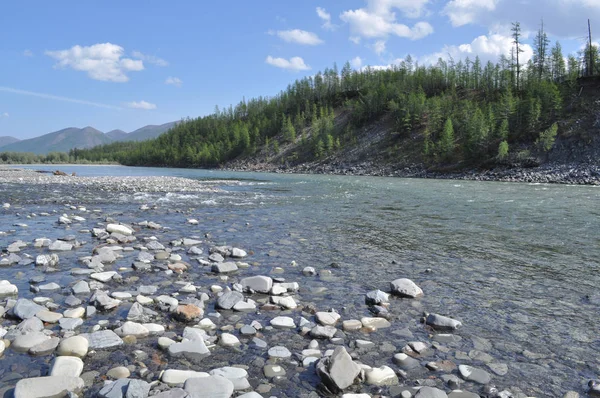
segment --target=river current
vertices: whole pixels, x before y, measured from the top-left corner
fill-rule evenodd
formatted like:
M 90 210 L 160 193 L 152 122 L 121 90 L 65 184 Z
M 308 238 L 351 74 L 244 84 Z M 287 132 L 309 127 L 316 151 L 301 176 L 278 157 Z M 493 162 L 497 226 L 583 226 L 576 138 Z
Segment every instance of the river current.
M 210 234 L 219 243 L 241 247 L 253 252 L 247 261 L 259 263 L 264 273 L 276 266 L 286 267 L 294 260 L 299 267 L 283 276 L 299 282 L 302 288 L 299 297 L 306 296 L 321 310 L 332 308 L 355 316 L 370 316 L 363 295 L 374 288 L 387 291 L 391 280 L 405 277 L 414 280 L 426 293 L 420 300 L 392 302 L 393 327 L 379 332 L 381 338 L 402 340 L 394 332 L 407 326 L 416 339 L 427 340 L 429 332 L 418 323 L 423 311 L 452 316 L 464 324 L 457 334 L 462 337 L 462 344 L 450 358 L 456 360 L 474 351 L 484 351 L 509 368 L 505 376 L 493 375 L 494 384 L 504 387 L 516 386 L 531 396 L 560 396 L 569 390 L 584 392 L 587 381 L 600 376 L 600 188 L 578 186 L 365 177 L 247 173 L 202 170 L 84 166 L 63 166 L 59 169 L 82 176 L 142 176 L 165 175 L 212 181 L 222 191 L 201 193 L 139 193 L 80 191 L 57 187 L 0 186 L 0 202 L 10 202 L 14 210 L 0 214 L 0 230 L 12 229 L 15 213 L 68 212 L 58 204 L 69 203 L 114 214 L 123 222 L 153 221 L 173 228 L 171 235 L 176 236 L 178 225 L 189 235 L 186 218 L 193 217 L 200 221 L 198 232 Z M 0 237 L 0 248 L 18 239 L 28 240 L 54 233 L 48 223 L 29 222 L 31 227 Z M 300 272 L 305 265 L 333 271 L 332 277 L 304 278 Z M 19 269 L 2 269 L 2 279 L 16 280 Z M 145 203 L 167 211 L 142 212 L 138 208 Z M 20 279 L 19 290 L 28 294 L 27 276 Z M 53 167 L 36 166 L 31 168 L 49 170 Z M 70 282 L 67 276 L 61 276 L 63 284 Z M 329 267 L 335 261 L 341 268 Z

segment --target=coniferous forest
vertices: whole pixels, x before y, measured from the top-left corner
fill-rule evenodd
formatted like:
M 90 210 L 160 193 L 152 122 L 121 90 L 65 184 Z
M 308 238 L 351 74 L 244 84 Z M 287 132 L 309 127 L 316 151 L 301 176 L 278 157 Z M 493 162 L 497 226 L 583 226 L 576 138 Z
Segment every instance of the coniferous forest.
M 482 63 L 479 58 L 458 60 L 439 60 L 436 65 L 422 66 L 408 57 L 399 64 L 386 68 L 353 70 L 348 62 L 339 70 L 336 65 L 314 75 L 296 81 L 274 97 L 261 97 L 243 101 L 226 109 L 216 108 L 214 113 L 208 116 L 185 120 L 157 139 L 143 142 L 119 142 L 88 149 L 72 149 L 68 157 L 71 162 L 117 162 L 125 165 L 185 167 L 217 167 L 233 160 L 251 156 L 260 151 L 276 155 L 282 146 L 293 147 L 282 161 L 292 164 L 322 159 L 356 145 L 362 128 L 386 116 L 396 136 L 418 138 L 421 162 L 432 164 L 447 164 L 458 163 L 472 165 L 499 162 L 514 154 L 514 149 L 526 147 L 541 152 L 549 151 L 560 131 L 559 122 L 566 113 L 575 111 L 572 98 L 577 95 L 578 79 L 585 76 L 600 75 L 600 53 L 597 47 L 590 45 L 578 54 L 565 57 L 559 42 L 551 44 L 542 27 L 533 41 L 534 57 L 524 65 L 519 60 L 523 45 L 519 23 L 513 25 L 513 48 L 510 54 L 502 55 L 497 63 Z

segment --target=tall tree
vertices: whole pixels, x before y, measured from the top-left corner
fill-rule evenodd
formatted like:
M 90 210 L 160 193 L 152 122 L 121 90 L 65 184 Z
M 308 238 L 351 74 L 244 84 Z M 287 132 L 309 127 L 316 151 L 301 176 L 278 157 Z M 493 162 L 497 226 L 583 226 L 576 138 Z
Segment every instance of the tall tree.
M 557 41 L 551 50 L 551 75 L 552 79 L 557 80 L 565 76 L 566 74 L 566 66 L 564 58 L 562 53 L 562 49 L 561 44 Z
M 521 91 L 520 90 L 520 69 L 519 54 L 524 51 L 521 46 L 521 28 L 519 22 L 512 23 L 512 30 L 513 44 L 515 44 L 516 68 L 516 80 L 517 92 Z
M 542 19 L 540 28 L 537 33 L 534 39 L 534 46 L 533 63 L 535 67 L 537 74 L 538 79 L 542 79 L 545 74 L 547 70 L 547 50 L 550 42 L 544 30 L 544 23 Z

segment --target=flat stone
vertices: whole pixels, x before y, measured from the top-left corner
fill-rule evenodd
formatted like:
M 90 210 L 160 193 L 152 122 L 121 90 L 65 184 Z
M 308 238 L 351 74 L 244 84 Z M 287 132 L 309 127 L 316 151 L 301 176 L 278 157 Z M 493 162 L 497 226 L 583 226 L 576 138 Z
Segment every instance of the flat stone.
M 10 346 L 13 350 L 21 352 L 26 352 L 33 347 L 46 341 L 51 338 L 45 334 L 41 332 L 31 332 L 25 335 L 20 335 L 15 338 Z
M 201 378 L 192 378 L 185 381 L 184 390 L 190 394 L 190 398 L 229 398 L 233 394 L 234 386 L 232 382 L 224 377 L 215 375 Z
M 204 310 L 196 305 L 190 304 L 184 305 L 178 305 L 174 315 L 178 320 L 185 322 L 191 322 L 195 320 L 199 320 L 204 314 Z
M 54 282 L 52 282 L 50 283 L 38 286 L 41 292 L 49 292 L 59 290 L 61 289 L 61 286 Z
M 318 325 L 314 327 L 313 327 L 310 332 L 311 337 L 316 338 L 333 338 L 337 331 L 336 327 L 330 326 L 322 326 Z
M 84 388 L 84 382 L 80 377 L 58 376 L 49 376 L 45 377 L 39 377 L 23 379 L 17 382 L 14 392 L 14 398 L 48 398 L 65 397 L 71 392 L 77 394 Z
M 88 294 L 90 293 L 90 289 L 89 284 L 85 281 L 81 280 L 83 281 L 79 281 L 71 288 L 74 294 Z
M 425 386 L 421 387 L 415 395 L 415 398 L 448 398 L 448 395 L 442 390 L 433 387 Z
M 227 366 L 211 370 L 209 373 L 212 376 L 218 375 L 226 378 L 231 381 L 234 385 L 234 390 L 237 391 L 244 390 L 252 388 L 247 379 L 249 373 L 244 369 L 236 367 L 231 367 Z
M 128 378 L 131 374 L 128 368 L 123 366 L 118 366 L 109 370 L 106 374 L 109 378 L 114 379 L 123 379 Z
M 387 320 L 383 318 L 375 317 L 363 317 L 362 319 L 361 317 L 361 322 L 364 327 L 367 327 L 377 329 L 386 328 L 391 326 L 391 323 Z
M 65 318 L 82 318 L 85 314 L 85 309 L 82 307 L 76 307 L 78 308 L 68 309 L 70 310 L 65 310 L 63 314 Z
M 56 357 L 52 363 L 49 376 L 62 376 L 79 377 L 83 371 L 84 365 L 83 361 L 79 357 L 69 356 L 60 356 Z
M 82 325 L 83 325 L 83 320 L 80 318 L 64 318 L 64 317 L 59 320 L 59 324 L 61 328 L 61 329 L 70 331 L 74 330 Z
M 149 333 L 148 329 L 141 324 L 135 322 L 127 321 L 120 327 L 115 329 L 115 333 L 120 337 L 127 336 L 133 336 L 137 338 L 148 337 Z
M 233 306 L 233 310 L 238 311 L 252 311 L 256 309 L 256 305 L 254 301 L 250 299 L 246 299 L 248 300 L 246 301 L 243 300 L 238 302 Z
M 73 249 L 73 245 L 63 241 L 57 240 L 51 243 L 48 249 L 51 251 L 69 251 Z
M 169 345 L 168 350 L 169 354 L 175 357 L 182 356 L 189 360 L 193 360 L 197 361 L 202 359 L 210 355 L 210 352 L 203 340 L 202 339 L 183 342 Z
M 90 274 L 91 278 L 101 282 L 105 283 L 111 280 L 117 273 L 116 271 L 108 271 L 104 272 Z
M 73 356 L 77 357 L 82 358 L 86 355 L 88 351 L 89 345 L 88 339 L 82 336 L 73 336 L 62 340 L 59 345 L 56 353 L 60 356 Z
M 342 322 L 342 327 L 344 331 L 356 331 L 361 329 L 363 325 L 361 321 L 359 320 L 347 320 Z
M 488 384 L 491 380 L 491 376 L 484 370 L 467 365 L 459 365 L 458 368 L 460 374 L 462 378 L 468 381 L 472 381 L 479 384 Z
M 14 315 L 21 319 L 28 319 L 34 317 L 38 312 L 46 310 L 46 308 L 37 304 L 30 300 L 21 298 L 23 299 L 18 299 L 13 308 L 12 311 Z
M 285 376 L 286 372 L 284 368 L 278 365 L 269 364 L 264 367 L 263 370 L 264 373 L 267 378 L 271 378 L 279 376 Z
M 225 309 L 227 310 L 232 309 L 234 305 L 240 301 L 242 301 L 244 297 L 242 293 L 235 291 L 230 291 L 224 293 L 218 297 L 216 305 L 217 308 Z
M 36 316 L 38 318 L 42 321 L 46 323 L 51 323 L 53 324 L 58 322 L 63 316 L 62 314 L 46 310 L 42 310 L 37 313 Z
M 51 337 L 51 338 L 37 345 L 36 345 L 29 349 L 29 354 L 36 356 L 43 356 L 52 354 L 54 352 L 60 341 L 60 338 L 56 337 Z
M 209 377 L 210 375 L 205 372 L 200 372 L 189 370 L 183 370 L 167 369 L 162 373 L 161 380 L 162 382 L 171 386 L 178 385 L 185 383 L 189 378 Z
M 393 362 L 399 366 L 397 367 L 399 367 L 404 370 L 408 370 L 420 367 L 420 362 L 417 360 L 409 356 L 404 353 L 397 353 L 399 354 L 395 354 L 393 358 Z
M 123 341 L 116 333 L 111 330 L 103 330 L 84 335 L 83 335 L 89 342 L 89 349 L 103 349 L 115 347 L 122 345 Z
M 339 320 L 341 317 L 338 313 L 334 312 L 317 312 L 315 315 L 316 321 L 325 326 L 332 326 L 336 324 Z
M 125 398 L 129 384 L 130 380 L 128 379 L 120 379 L 111 383 L 105 384 L 103 388 L 99 391 L 97 396 L 101 398 Z
M 271 326 L 278 328 L 290 328 L 292 329 L 296 327 L 296 325 L 292 318 L 285 316 L 280 316 L 273 318 L 270 322 Z
M 228 347 L 237 346 L 241 344 L 240 340 L 235 336 L 229 333 L 222 333 L 220 337 L 219 338 L 219 344 L 223 346 Z
M 291 353 L 286 347 L 280 346 L 276 346 L 271 348 L 268 350 L 268 355 L 273 358 L 282 359 L 287 359 L 291 357 Z
M 367 305 L 378 305 L 389 302 L 389 295 L 386 293 L 380 290 L 375 290 L 368 292 L 365 296 L 365 301 Z
M 411 279 L 404 278 L 394 280 L 390 284 L 390 289 L 392 293 L 401 297 L 415 298 L 418 297 L 423 296 L 423 292 L 421 288 L 415 284 Z
M 211 271 L 215 273 L 229 273 L 233 272 L 238 271 L 238 266 L 233 262 L 218 262 L 220 263 L 216 263 L 211 266 Z

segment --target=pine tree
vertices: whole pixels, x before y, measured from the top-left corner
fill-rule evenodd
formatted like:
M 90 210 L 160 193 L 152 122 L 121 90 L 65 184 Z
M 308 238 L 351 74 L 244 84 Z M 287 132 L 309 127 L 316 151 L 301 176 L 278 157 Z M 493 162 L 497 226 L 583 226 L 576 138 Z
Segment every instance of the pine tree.
M 547 71 L 547 50 L 550 42 L 544 30 L 544 24 L 542 19 L 541 26 L 536 35 L 534 39 L 534 46 L 533 63 L 535 67 L 537 73 L 537 77 L 540 81 L 543 78 Z
M 522 43 L 520 42 L 521 36 L 521 30 L 519 21 L 512 24 L 512 30 L 513 44 L 515 44 L 516 68 L 516 84 L 517 92 L 521 91 L 520 90 L 520 73 L 521 71 L 519 59 L 519 54 L 524 51 L 521 46 Z
M 566 74 L 566 66 L 564 58 L 562 53 L 562 49 L 561 44 L 557 41 L 554 46 L 551 50 L 551 70 L 552 70 L 551 74 L 553 79 L 557 80 L 564 77 Z
M 451 160 L 454 150 L 455 145 L 454 136 L 454 130 L 452 121 L 449 117 L 445 123 L 439 142 L 437 146 L 440 150 L 440 154 L 444 160 Z

